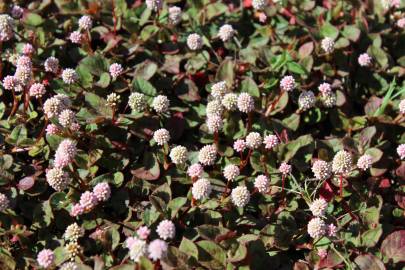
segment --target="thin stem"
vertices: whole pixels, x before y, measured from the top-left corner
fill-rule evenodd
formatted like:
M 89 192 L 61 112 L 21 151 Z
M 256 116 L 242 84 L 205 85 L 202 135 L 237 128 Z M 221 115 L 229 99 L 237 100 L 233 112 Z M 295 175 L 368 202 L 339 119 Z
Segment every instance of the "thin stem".
M 9 116 L 13 116 L 14 115 L 16 111 L 18 106 L 18 102 L 17 97 L 15 93 L 14 88 L 10 91 L 12 91 L 13 99 L 13 106 Z
M 116 35 L 117 23 L 117 18 L 115 12 L 115 1 L 113 0 L 111 0 L 112 7 L 112 11 L 113 21 L 114 26 L 113 30 L 114 36 Z
M 340 190 L 340 197 L 342 197 L 343 193 L 343 177 L 341 174 L 339 180 L 340 184 L 339 182 Z

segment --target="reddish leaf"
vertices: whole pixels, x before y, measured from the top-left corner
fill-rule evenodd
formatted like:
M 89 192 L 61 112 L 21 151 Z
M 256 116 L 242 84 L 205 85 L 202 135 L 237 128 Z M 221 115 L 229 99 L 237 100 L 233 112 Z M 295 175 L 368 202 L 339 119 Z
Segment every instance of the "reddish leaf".
M 320 197 L 324 198 L 326 201 L 330 201 L 334 196 L 333 190 L 329 183 L 325 182 L 323 186 L 320 189 L 319 193 Z
M 385 270 L 385 267 L 381 260 L 371 254 L 365 254 L 363 255 L 359 255 L 355 260 L 356 266 L 361 270 Z
M 19 189 L 24 190 L 24 191 L 29 189 L 34 185 L 35 181 L 35 179 L 33 177 L 29 176 L 24 178 L 23 178 L 19 181 L 18 185 L 17 185 Z
M 391 259 L 395 262 L 401 262 L 405 261 L 405 230 L 400 230 L 402 231 L 397 231 L 392 233 L 385 238 L 381 245 L 381 251 L 387 258 Z

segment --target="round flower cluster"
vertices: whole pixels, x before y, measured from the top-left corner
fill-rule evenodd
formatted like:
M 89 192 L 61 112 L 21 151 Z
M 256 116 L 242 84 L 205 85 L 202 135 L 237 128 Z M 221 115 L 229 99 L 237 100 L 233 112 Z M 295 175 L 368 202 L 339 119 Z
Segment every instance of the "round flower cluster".
M 203 41 L 202 37 L 198 34 L 196 33 L 192 33 L 194 34 L 190 34 L 187 38 L 187 46 L 192 50 L 197 50 L 201 49 L 203 45 Z
M 3 211 L 9 208 L 9 204 L 10 202 L 6 195 L 5 195 L 2 193 L 0 193 L 0 211 Z
M 37 256 L 37 261 L 40 267 L 42 267 L 46 269 L 52 266 L 54 262 L 55 258 L 55 256 L 52 250 L 48 249 L 44 249 L 40 251 Z
M 9 15 L 5 14 L 0 14 L 0 42 L 8 41 L 9 40 L 13 37 L 13 33 L 14 21 Z
M 150 230 L 147 226 L 142 226 L 138 228 L 136 232 L 139 238 L 143 240 L 146 240 L 149 236 L 151 231 Z
M 93 21 L 92 23 L 92 18 L 89 16 L 85 15 L 81 17 L 78 22 L 79 28 L 85 30 L 90 30 L 92 27 Z
M 175 236 L 176 230 L 173 222 L 169 220 L 162 220 L 157 227 L 156 231 L 160 238 L 164 239 L 162 240 L 173 239 Z
M 397 153 L 399 156 L 401 160 L 405 159 L 405 144 L 402 144 L 398 146 L 397 149 Z
M 61 131 L 57 125 L 53 124 L 48 124 L 46 128 L 46 134 L 49 135 L 58 135 Z
M 280 87 L 282 91 L 290 92 L 291 91 L 295 89 L 296 85 L 294 77 L 290 76 L 284 76 L 280 82 Z
M 175 25 L 179 24 L 181 22 L 182 12 L 181 8 L 177 7 L 178 6 L 173 6 L 168 9 L 169 13 L 169 20 L 170 24 Z
M 140 258 L 146 254 L 147 248 L 147 244 L 145 240 L 140 239 L 136 237 L 130 237 L 126 239 L 126 246 L 129 250 L 129 258 L 135 262 L 139 262 Z
M 51 187 L 57 191 L 62 191 L 67 188 L 71 181 L 71 180 L 67 172 L 63 171 L 63 169 L 61 168 L 56 168 L 58 167 L 50 169 L 46 172 L 46 179 L 48 183 Z
M 231 193 L 231 199 L 235 206 L 239 207 L 243 207 L 249 203 L 250 197 L 250 193 L 246 186 L 239 186 L 235 188 L 234 188 Z
M 220 81 L 220 82 L 213 84 L 211 88 L 211 94 L 214 98 L 219 99 L 223 98 L 225 94 L 227 91 L 227 86 L 225 81 Z
M 6 75 L 8 76 L 5 76 L 2 83 L 4 88 L 4 89 L 9 90 L 13 90 L 17 92 L 20 92 L 24 89 L 21 87 L 19 87 L 19 80 L 14 76 Z
M 397 26 L 402 29 L 404 29 L 405 27 L 405 18 L 402 18 L 397 21 Z
M 118 77 L 123 73 L 123 69 L 121 65 L 117 63 L 113 63 L 109 68 L 109 72 L 112 78 L 116 79 Z
M 321 46 L 324 51 L 329 54 L 333 52 L 334 51 L 335 43 L 333 39 L 329 37 L 324 38 L 321 42 Z
M 239 139 L 234 142 L 233 147 L 236 152 L 243 152 L 246 148 L 247 146 L 245 141 L 241 139 Z
M 155 239 L 149 244 L 148 249 L 148 254 L 149 258 L 155 261 L 159 260 L 165 257 L 166 257 L 168 246 L 166 242 L 162 240 L 158 239 Z
M 312 238 L 317 239 L 323 236 L 326 232 L 326 225 L 324 221 L 320 218 L 318 217 L 314 217 L 316 218 L 312 218 L 309 222 L 307 228 L 308 233 Z
M 73 140 L 69 139 L 64 139 L 59 145 L 55 153 L 55 155 L 54 164 L 56 168 L 61 168 L 65 167 L 70 164 L 73 160 L 75 156 L 77 151 L 76 144 Z
M 218 100 L 213 100 L 209 102 L 208 101 L 206 108 L 206 113 L 207 117 L 217 116 L 221 116 L 223 112 L 223 107 L 220 101 Z
M 67 84 L 71 84 L 75 83 L 78 79 L 78 76 L 75 70 L 70 68 L 69 68 L 62 70 L 62 80 Z
M 336 94 L 334 92 L 330 92 L 330 93 L 321 96 L 321 98 L 322 104 L 327 108 L 331 108 L 335 106 L 336 106 L 337 98 Z
M 161 146 L 169 142 L 170 138 L 170 134 L 169 131 L 163 128 L 156 130 L 153 135 L 153 139 L 155 140 L 157 144 Z
M 24 9 L 18 5 L 13 5 L 11 12 L 12 17 L 16 19 L 18 19 L 22 17 L 24 12 Z
M 79 266 L 74 262 L 67 262 L 62 265 L 61 266 L 59 269 L 60 270 L 79 270 Z
M 228 24 L 224 24 L 224 25 L 220 27 L 218 34 L 218 37 L 224 42 L 226 42 L 230 40 L 234 36 L 235 32 L 235 31 L 232 26 Z
M 132 110 L 139 112 L 141 112 L 145 110 L 147 106 L 146 98 L 144 94 L 135 92 L 129 96 L 128 106 L 129 105 Z
M 254 183 L 255 189 L 256 187 L 258 191 L 262 193 L 264 193 L 268 192 L 270 183 L 268 177 L 264 175 L 260 175 L 256 177 Z
M 39 83 L 35 83 L 33 84 L 32 84 L 29 90 L 29 95 L 33 97 L 38 98 L 42 97 L 46 92 L 45 86 L 43 84 Z
M 76 122 L 76 117 L 75 113 L 71 110 L 69 109 L 65 109 L 60 113 L 58 117 L 58 121 L 62 127 L 67 128 L 71 126 L 72 124 Z
M 158 96 L 154 98 L 151 105 L 154 110 L 158 113 L 163 113 L 169 110 L 170 102 L 167 96 L 162 95 L 158 95 Z
M 115 108 L 117 107 L 120 101 L 120 97 L 119 95 L 115 93 L 112 93 L 107 96 L 106 101 L 107 106 Z
M 34 54 L 35 50 L 33 46 L 31 45 L 33 44 L 27 43 L 23 46 L 22 53 L 26 55 L 30 55 Z
M 16 65 L 16 70 L 14 76 L 18 79 L 19 83 L 20 84 L 24 86 L 28 84 L 31 80 L 32 76 L 32 62 L 30 58 L 30 57 L 22 55 L 18 57 Z
M 208 198 L 212 191 L 212 187 L 210 182 L 209 180 L 205 178 L 201 178 L 195 182 L 194 183 L 192 187 L 192 192 L 193 198 L 195 198 L 197 200 L 202 200 Z
M 258 10 L 262 10 L 267 6 L 267 2 L 269 1 L 266 0 L 252 0 L 252 5 L 254 9 Z
M 346 151 L 342 150 L 335 154 L 335 155 L 333 159 L 332 166 L 332 171 L 337 174 L 348 174 L 352 169 L 352 158 L 351 154 Z
M 177 165 L 184 164 L 187 160 L 188 152 L 186 147 L 182 146 L 176 146 L 171 150 L 170 155 L 169 155 L 173 163 Z
M 237 94 L 231 93 L 226 93 L 222 100 L 222 104 L 227 110 L 232 111 L 236 110 L 238 107 L 238 98 Z
M 111 190 L 109 184 L 106 182 L 103 182 L 99 183 L 93 188 L 93 192 L 98 201 L 99 202 L 106 201 L 110 198 L 111 194 Z
M 363 67 L 367 67 L 371 65 L 372 61 L 372 58 L 366 53 L 361 54 L 358 58 L 358 61 L 359 65 Z
M 84 212 L 89 212 L 94 209 L 97 204 L 98 204 L 98 200 L 94 193 L 90 191 L 87 191 L 83 193 L 82 192 L 79 203 L 83 208 Z
M 84 229 L 77 224 L 78 223 L 73 223 L 66 228 L 64 235 L 64 239 L 65 239 L 68 241 L 76 242 L 81 237 L 84 235 Z
M 246 137 L 246 146 L 251 149 L 256 149 L 260 147 L 263 142 L 263 140 L 260 134 L 256 132 L 250 132 Z
M 59 67 L 59 60 L 56 58 L 51 56 L 46 59 L 44 63 L 45 70 L 46 72 L 50 72 L 56 74 L 58 73 Z
M 321 198 L 314 200 L 311 204 L 309 208 L 313 215 L 317 217 L 318 216 L 322 216 L 324 215 L 326 210 L 328 206 L 328 204 L 326 200 L 322 198 Z
M 80 31 L 75 31 L 71 33 L 70 32 L 69 39 L 72 43 L 78 44 L 82 43 L 83 37 Z
M 202 164 L 196 163 L 195 163 L 188 168 L 187 173 L 191 178 L 197 178 L 201 177 L 204 172 L 203 166 L 200 165 Z
M 240 175 L 240 171 L 239 167 L 233 164 L 229 164 L 231 165 L 227 165 L 223 170 L 223 174 L 226 180 L 227 179 L 229 181 L 233 181 Z
M 369 154 L 364 154 L 358 159 L 357 163 L 357 167 L 362 170 L 364 171 L 370 168 L 373 162 L 373 160 L 372 156 L 368 155 Z
M 223 125 L 223 121 L 221 117 L 216 115 L 215 115 L 208 117 L 206 122 L 208 129 L 210 133 L 214 133 L 218 132 L 222 129 Z
M 161 9 L 162 9 L 163 5 L 163 1 L 161 0 L 146 0 L 145 3 L 148 9 L 155 11 L 155 12 Z
M 287 175 L 291 173 L 292 171 L 292 166 L 285 162 L 283 162 L 280 166 L 278 170 L 280 170 L 278 171 L 284 175 Z
M 76 242 L 70 242 L 65 246 L 65 250 L 69 259 L 73 261 L 75 258 L 75 257 L 79 255 L 81 251 L 81 246 Z
M 217 156 L 217 149 L 215 145 L 207 145 L 203 147 L 202 147 L 199 152 L 198 155 L 198 159 L 201 164 L 205 166 L 209 166 L 214 164 Z
M 277 136 L 275 135 L 268 135 L 264 137 L 263 142 L 265 144 L 265 148 L 269 150 L 271 150 L 278 145 L 279 145 L 280 142 Z
M 331 93 L 332 92 L 332 88 L 330 84 L 325 82 L 323 83 L 318 86 L 318 90 L 320 91 L 322 95 L 327 95 Z
M 299 96 L 298 102 L 299 104 L 299 108 L 304 111 L 309 109 L 315 106 L 316 100 L 314 93 L 311 91 L 303 91 Z
M 255 108 L 254 100 L 252 96 L 251 96 L 247 93 L 241 93 L 238 98 L 237 103 L 238 110 L 244 113 L 248 113 L 254 110 Z
M 316 179 L 320 180 L 324 180 L 330 178 L 332 174 L 332 169 L 331 164 L 325 161 L 321 160 L 317 160 L 313 163 L 312 168 L 312 172 L 313 172 Z

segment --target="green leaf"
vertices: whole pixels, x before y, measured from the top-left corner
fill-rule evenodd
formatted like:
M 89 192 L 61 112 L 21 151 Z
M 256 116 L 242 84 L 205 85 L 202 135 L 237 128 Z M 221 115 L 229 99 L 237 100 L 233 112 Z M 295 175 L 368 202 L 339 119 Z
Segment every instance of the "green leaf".
M 52 194 L 49 199 L 50 205 L 53 210 L 58 210 L 62 209 L 68 205 L 69 203 L 69 202 L 65 193 L 63 192 L 59 192 Z
M 234 62 L 231 58 L 226 58 L 220 65 L 217 72 L 216 77 L 216 81 L 226 81 L 228 86 L 228 87 L 232 86 L 235 77 L 234 68 L 235 63 Z
M 195 243 L 188 239 L 184 237 L 183 237 L 179 247 L 179 250 L 191 256 L 196 258 L 197 259 L 199 254 L 198 251 L 198 249 Z
M 153 97 L 157 95 L 157 91 L 152 84 L 144 79 L 140 78 L 137 78 L 132 81 L 132 85 L 135 91 L 138 92 L 145 94 L 146 96 Z
M 87 71 L 94 75 L 99 76 L 101 76 L 104 72 L 108 72 L 109 66 L 107 59 L 103 56 L 99 54 L 95 54 L 97 55 L 88 56 L 81 60 L 78 67 L 82 66 L 87 69 Z
M 337 38 L 339 34 L 339 30 L 335 27 L 329 23 L 325 23 L 321 28 L 320 31 L 321 35 L 326 38 L 327 37 L 334 39 L 336 39 Z
M 302 75 L 306 75 L 308 73 L 306 69 L 302 66 L 299 64 L 295 62 L 288 62 L 287 65 L 288 70 L 294 73 Z
M 30 12 L 24 15 L 24 22 L 28 25 L 33 26 L 37 26 L 41 25 L 44 21 L 44 19 L 39 15 L 35 13 Z
M 342 32 L 343 36 L 344 36 L 350 40 L 354 42 L 355 42 L 359 39 L 361 32 L 355 25 L 346 25 L 343 30 Z
M 256 83 L 252 78 L 248 77 L 246 77 L 241 83 L 241 92 L 246 92 L 255 97 L 260 97 L 260 92 L 258 87 Z
M 145 61 L 137 65 L 137 66 L 134 73 L 134 78 L 140 78 L 146 80 L 148 80 L 153 77 L 156 72 L 158 67 L 157 64 L 149 60 L 145 60 Z
M 204 240 L 197 242 L 198 247 L 200 247 L 199 252 L 199 263 L 206 267 L 210 269 L 219 269 L 223 270 L 225 265 L 226 265 L 226 255 L 223 249 L 218 245 L 213 242 Z
M 105 72 L 101 74 L 99 81 L 97 81 L 96 86 L 98 86 L 102 88 L 107 88 L 109 86 L 111 79 L 109 73 Z
M 168 203 L 167 207 L 170 211 L 170 215 L 173 220 L 176 216 L 178 212 L 181 208 L 182 207 L 186 204 L 187 200 L 187 198 L 185 197 L 178 197 L 173 199 Z

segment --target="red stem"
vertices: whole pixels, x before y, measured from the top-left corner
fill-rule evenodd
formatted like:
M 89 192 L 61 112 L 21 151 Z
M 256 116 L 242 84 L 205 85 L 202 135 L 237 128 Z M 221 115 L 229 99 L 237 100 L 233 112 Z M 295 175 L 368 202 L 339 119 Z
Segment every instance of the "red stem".
M 285 174 L 282 174 L 282 192 L 284 192 L 285 180 Z
M 339 181 L 340 183 L 339 182 L 340 188 L 340 197 L 342 197 L 343 193 L 343 177 L 341 174 L 340 177 Z

